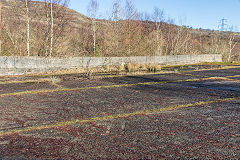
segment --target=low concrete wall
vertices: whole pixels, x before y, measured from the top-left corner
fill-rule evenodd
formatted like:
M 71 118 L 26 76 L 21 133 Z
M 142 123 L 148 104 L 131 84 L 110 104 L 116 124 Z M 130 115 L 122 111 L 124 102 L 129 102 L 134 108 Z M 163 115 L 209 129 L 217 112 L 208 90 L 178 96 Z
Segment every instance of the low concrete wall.
M 12 75 L 29 73 L 40 72 L 44 72 L 52 70 L 69 69 L 84 68 L 88 66 L 92 68 L 93 67 L 101 67 L 107 65 L 121 65 L 127 63 L 148 64 L 153 63 L 151 64 L 173 65 L 177 65 L 194 64 L 204 62 L 222 62 L 222 56 L 217 54 L 205 54 L 203 55 L 190 55 L 168 56 L 163 56 L 143 57 L 145 56 L 139 57 L 85 57 L 63 58 L 55 58 L 33 57 L 0 57 L 0 75 Z

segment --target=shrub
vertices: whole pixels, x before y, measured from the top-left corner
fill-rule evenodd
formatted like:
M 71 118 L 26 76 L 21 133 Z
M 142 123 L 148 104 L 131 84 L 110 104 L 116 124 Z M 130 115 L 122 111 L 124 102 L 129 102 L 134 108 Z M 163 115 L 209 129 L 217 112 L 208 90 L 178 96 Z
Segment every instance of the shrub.
M 161 71 L 162 68 L 161 65 L 157 64 L 150 64 L 148 65 L 147 66 L 147 71 L 150 72 L 156 72 Z
M 124 64 L 126 65 L 124 66 L 126 71 L 129 72 L 135 72 L 140 70 L 140 65 L 139 64 L 127 63 L 128 64 Z

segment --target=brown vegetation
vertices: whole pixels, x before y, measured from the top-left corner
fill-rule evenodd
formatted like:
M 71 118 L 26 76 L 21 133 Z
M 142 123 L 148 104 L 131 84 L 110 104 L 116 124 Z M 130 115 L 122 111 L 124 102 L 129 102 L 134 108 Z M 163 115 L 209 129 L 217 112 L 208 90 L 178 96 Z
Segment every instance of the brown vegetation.
M 226 61 L 240 60 L 239 52 L 240 48 L 240 34 L 232 32 L 225 32 L 196 29 L 182 26 L 178 26 L 172 23 L 173 21 L 165 17 L 162 10 L 155 8 L 152 16 L 148 14 L 142 14 L 138 12 L 131 0 L 126 0 L 126 4 L 123 10 L 121 10 L 121 5 L 119 0 L 115 0 L 113 4 L 112 14 L 108 20 L 104 20 L 96 19 L 97 15 L 97 1 L 93 0 L 89 6 L 89 13 L 90 18 L 84 16 L 70 9 L 66 8 L 67 4 L 67 0 L 55 0 L 51 10 L 51 1 L 43 0 L 43 2 L 16 0 L 1 0 L 3 5 L 2 12 L 2 45 L 1 56 L 24 56 L 28 55 L 35 56 L 123 56 L 141 56 L 145 55 L 152 56 L 157 56 L 191 54 L 211 54 L 215 53 L 224 55 Z M 26 29 L 26 26 L 30 26 L 30 28 Z

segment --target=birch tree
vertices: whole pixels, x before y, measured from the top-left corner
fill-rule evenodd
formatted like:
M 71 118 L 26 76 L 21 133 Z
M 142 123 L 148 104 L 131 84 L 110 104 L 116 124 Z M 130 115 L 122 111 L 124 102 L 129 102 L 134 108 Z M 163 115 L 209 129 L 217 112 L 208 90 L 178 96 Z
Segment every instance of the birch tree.
M 210 44 L 211 44 L 208 48 L 209 52 L 214 54 L 218 54 L 221 53 L 221 47 L 226 48 L 224 43 L 223 45 L 221 39 L 220 31 L 216 31 L 216 32 L 211 33 L 213 34 L 209 33 L 210 40 Z
M 230 62 L 232 57 L 232 52 L 233 50 L 236 46 L 238 42 L 235 42 L 235 39 L 236 37 L 233 31 L 233 27 L 230 27 L 228 33 L 227 32 L 228 37 L 227 35 L 228 39 L 228 50 L 229 48 L 228 55 L 228 59 L 227 57 L 228 62 Z
M 49 55 L 51 58 L 53 51 L 53 45 L 54 31 L 54 24 L 53 9 L 53 2 L 54 1 L 50 0 L 50 7 L 51 21 L 51 27 L 50 42 L 50 51 Z
M 162 55 L 162 52 L 163 40 L 164 42 L 163 38 L 161 25 L 164 19 L 164 11 L 159 9 L 160 8 L 155 7 L 154 10 L 153 19 L 155 23 L 156 37 L 156 41 L 157 51 L 158 55 Z
M 27 55 L 30 56 L 30 18 L 29 15 L 30 17 L 29 12 L 29 0 L 25 0 L 26 11 L 27 23 Z
M 118 54 L 119 48 L 119 32 L 121 32 L 120 29 L 121 31 L 120 26 L 120 0 L 115 0 L 113 5 L 112 18 L 113 22 L 113 26 L 112 29 L 113 27 L 112 43 L 113 53 L 114 55 L 118 55 L 117 52 Z
M 25 55 L 26 53 L 26 49 L 25 32 L 26 25 L 25 21 L 23 25 L 22 20 L 22 19 L 19 13 L 26 15 L 25 2 L 25 0 L 19 2 L 19 5 L 21 5 L 21 8 L 17 5 L 15 3 L 11 2 L 11 7 L 9 7 L 10 14 L 6 15 L 2 15 L 2 28 L 5 34 L 3 43 L 2 47 L 2 51 L 4 51 L 5 52 L 1 54 L 12 55 Z M 24 28 L 24 32 L 22 32 L 22 28 Z M 6 42 L 9 42 L 7 45 Z M 14 21 L 12 20 L 13 18 L 14 20 Z M 23 36 L 24 34 L 24 38 Z
M 41 13 L 41 15 L 44 14 L 45 20 L 44 26 L 42 32 L 44 32 L 42 39 L 43 43 L 42 47 L 44 47 L 44 49 L 40 48 L 41 55 L 52 57 L 54 53 L 58 54 L 61 47 L 61 44 L 64 36 L 66 36 L 67 31 L 65 30 L 69 30 L 69 24 L 72 20 L 72 16 L 66 7 L 68 6 L 69 2 L 69 0 L 42 0 L 43 3 L 44 1 L 44 12 Z
M 46 36 L 45 45 L 46 45 L 45 48 L 46 46 L 45 51 L 45 56 L 48 56 L 48 48 L 49 44 L 48 46 L 49 38 L 49 0 L 45 0 L 46 15 L 46 23 L 47 27 L 46 28 Z
M 2 46 L 1 48 L 2 42 L 2 3 L 0 3 L 0 56 L 2 52 Z
M 97 30 L 96 19 L 99 5 L 97 1 L 98 0 L 91 0 L 88 7 L 88 13 L 91 19 L 92 37 L 93 35 L 93 52 L 95 56 L 96 54 L 96 32 Z
M 127 36 L 128 54 L 130 56 L 132 52 L 132 21 L 136 18 L 137 14 L 137 10 L 136 10 L 134 5 L 132 1 L 133 0 L 126 0 L 126 4 L 125 8 L 126 12 L 126 17 L 125 17 L 127 22 L 127 26 L 126 28 L 127 32 Z

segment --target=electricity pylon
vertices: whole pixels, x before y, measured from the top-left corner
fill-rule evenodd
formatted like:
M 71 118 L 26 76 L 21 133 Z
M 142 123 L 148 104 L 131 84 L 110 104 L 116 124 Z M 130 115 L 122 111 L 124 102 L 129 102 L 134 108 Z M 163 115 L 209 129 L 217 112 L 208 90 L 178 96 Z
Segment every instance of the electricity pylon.
M 219 27 L 220 31 L 225 31 L 226 30 L 228 25 L 227 24 L 227 19 L 224 18 L 220 20 L 220 23 L 218 27 Z

